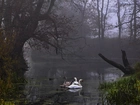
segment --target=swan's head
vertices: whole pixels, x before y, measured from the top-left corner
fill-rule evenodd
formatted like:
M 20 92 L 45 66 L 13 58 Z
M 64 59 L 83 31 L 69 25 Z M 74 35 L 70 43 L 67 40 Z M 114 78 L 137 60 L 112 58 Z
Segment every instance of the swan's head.
M 83 81 L 83 79 L 79 79 L 79 82 Z
M 77 81 L 77 79 L 78 78 L 74 77 L 74 80 Z

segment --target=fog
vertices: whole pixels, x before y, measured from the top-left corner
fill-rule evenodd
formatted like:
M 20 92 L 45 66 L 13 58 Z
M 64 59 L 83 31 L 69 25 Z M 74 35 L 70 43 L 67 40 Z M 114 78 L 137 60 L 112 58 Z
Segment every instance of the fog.
M 55 23 L 46 25 L 46 22 L 42 21 L 39 22 L 39 26 L 36 30 L 37 36 L 40 35 L 42 39 L 34 40 L 34 38 L 29 39 L 24 46 L 24 56 L 27 61 L 28 66 L 29 66 L 28 70 L 25 74 L 26 79 L 30 82 L 26 86 L 25 90 L 29 92 L 29 95 L 27 95 L 27 99 L 28 99 L 32 102 L 43 97 L 44 98 L 50 94 L 51 92 L 55 94 L 59 89 L 63 93 L 59 96 L 55 95 L 50 99 L 55 101 L 56 97 L 60 103 L 65 101 L 72 104 L 76 103 L 76 105 L 89 105 L 89 103 L 96 105 L 98 103 L 102 103 L 101 100 L 102 96 L 98 88 L 99 84 L 105 82 L 111 82 L 117 80 L 125 74 L 118 69 L 104 61 L 104 60 L 98 56 L 99 52 L 109 59 L 122 65 L 123 65 L 122 58 L 122 54 L 121 50 L 125 51 L 129 62 L 132 67 L 138 62 L 140 61 L 139 27 L 136 31 L 136 19 L 131 21 L 132 11 L 126 11 L 133 7 L 127 5 L 123 2 L 118 2 L 112 1 L 107 0 L 102 4 L 103 0 L 95 2 L 96 1 L 76 1 L 72 0 L 71 2 L 64 2 L 62 3 L 58 1 L 56 3 L 58 7 L 53 10 L 55 19 L 52 21 Z M 84 80 L 82 89 L 76 91 L 66 90 L 61 90 L 60 86 L 65 80 L 72 81 L 74 77 L 81 78 Z M 124 6 L 120 5 L 120 3 L 124 4 Z M 67 97 L 66 99 L 63 97 Z M 74 97 L 73 99 L 70 97 Z M 44 39 L 47 38 L 47 40 Z

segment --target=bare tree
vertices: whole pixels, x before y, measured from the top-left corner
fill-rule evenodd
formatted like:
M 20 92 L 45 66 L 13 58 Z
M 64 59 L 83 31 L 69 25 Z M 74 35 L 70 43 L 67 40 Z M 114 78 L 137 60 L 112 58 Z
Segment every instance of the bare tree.
M 86 19 L 85 18 L 86 9 L 88 4 L 89 0 L 82 0 L 78 1 L 72 0 L 71 1 L 80 12 L 81 16 L 80 21 L 81 19 L 81 21 L 80 25 L 81 23 L 80 28 L 80 33 L 83 37 L 83 35 L 84 31 L 83 33 L 84 29 L 83 24 L 84 24 Z
M 64 44 L 68 38 L 70 34 L 74 33 L 74 30 L 78 24 L 79 21 L 74 21 L 72 15 L 71 16 L 66 16 L 66 14 L 62 14 L 61 11 L 60 5 L 62 5 L 66 8 L 67 4 L 65 1 L 47 0 L 5 0 L 7 1 L 2 0 L 2 2 L 0 2 L 0 8 L 4 8 L 1 10 L 0 18 L 1 26 L 2 28 L 2 23 L 5 31 L 4 39 L 9 37 L 15 37 L 13 48 L 11 51 L 11 56 L 15 57 L 20 55 L 21 53 L 22 55 L 22 49 L 24 45 L 25 42 L 30 42 L 30 45 L 35 46 L 41 46 L 45 48 L 50 48 L 50 46 L 56 49 L 56 52 L 58 52 L 58 49 L 62 49 L 63 48 L 62 43 Z M 11 36 L 14 34 L 15 32 L 15 36 Z M 69 14 L 73 14 L 71 13 L 73 12 L 69 13 Z M 68 15 L 68 11 L 67 14 Z
M 121 37 L 121 35 L 122 31 L 121 33 L 122 27 L 123 26 L 119 24 L 121 24 L 121 22 L 120 9 L 121 9 L 120 6 L 121 8 L 120 1 L 121 0 L 117 0 L 117 10 L 118 8 L 117 15 L 119 27 L 118 25 L 119 33 L 118 39 L 119 38 L 120 40 Z
M 134 13 L 133 12 L 131 16 L 130 17 L 130 19 L 131 17 L 129 26 L 130 34 L 130 42 L 132 40 L 133 34 L 134 33 L 133 30 L 133 17 Z M 132 11 L 134 12 L 134 10 Z
M 103 0 L 100 1 L 100 0 L 95 1 L 97 2 L 97 6 L 98 20 L 98 32 L 99 38 L 102 38 L 103 40 L 104 37 L 106 25 L 107 16 L 108 12 L 109 4 L 109 0 L 107 0 L 107 4 L 105 6 L 105 1 Z M 100 6 L 100 4 L 101 4 L 101 5 Z M 104 11 L 105 11 L 105 12 L 104 13 Z
M 103 39 L 104 37 L 105 32 L 106 28 L 106 24 L 108 24 L 106 22 L 108 13 L 109 5 L 109 0 L 107 0 L 107 3 L 105 12 L 103 21 L 102 34 Z
M 11 37 L 15 37 L 15 39 L 14 43 L 13 48 L 11 51 L 11 55 L 14 57 L 18 56 L 22 53 L 22 49 L 25 42 L 29 39 L 35 37 L 35 31 L 38 26 L 39 21 L 45 20 L 49 21 L 48 24 L 53 23 L 53 18 L 49 15 L 51 11 L 53 6 L 54 6 L 55 0 L 48 1 L 44 0 L 24 0 L 6 0 L 1 2 L 1 8 L 3 8 L 0 16 L 1 18 L 1 26 L 2 28 L 2 23 L 5 31 L 5 38 Z M 43 11 L 44 6 L 47 2 L 49 5 L 47 5 L 48 8 L 44 10 Z M 14 35 L 16 36 L 11 36 Z M 14 33 L 16 34 L 13 34 Z
M 50 48 L 54 50 L 55 48 L 56 53 L 63 53 L 62 49 L 65 49 L 65 47 L 70 46 L 70 41 L 67 41 L 71 39 L 71 41 L 75 39 L 76 33 L 77 27 L 81 25 L 78 24 L 80 19 L 77 17 L 76 19 L 73 15 L 74 11 L 70 10 L 70 7 L 69 9 L 69 13 L 68 11 L 61 11 L 62 7 L 65 7 L 65 10 L 67 9 L 67 2 L 65 5 L 65 1 L 47 0 L 0 0 L 0 23 L 1 21 L 0 28 L 0 33 L 2 29 L 2 33 L 0 37 L 0 38 L 4 43 L 5 44 L 8 40 L 10 44 L 10 47 L 7 52 L 9 52 L 9 56 L 13 59 L 20 60 L 18 61 L 24 63 L 23 55 L 22 57 L 23 51 L 23 47 L 26 41 L 27 42 L 31 45 L 31 47 L 37 48 L 41 47 L 48 49 Z M 23 70 L 21 74 L 23 75 L 26 70 L 26 67 L 25 69 L 21 69 Z M 0 45 L 0 48 L 2 48 L 2 45 Z
M 136 17 L 137 15 L 136 9 L 137 5 L 137 0 L 134 0 L 134 38 L 133 36 L 134 39 L 132 40 L 136 41 L 137 31 L 137 23 L 136 25 L 137 21 Z
M 98 19 L 98 34 L 100 39 L 101 37 L 101 26 L 100 22 L 101 24 L 101 18 L 100 20 L 101 15 L 100 17 L 100 12 L 99 3 L 100 5 L 99 0 L 97 0 L 97 7 Z

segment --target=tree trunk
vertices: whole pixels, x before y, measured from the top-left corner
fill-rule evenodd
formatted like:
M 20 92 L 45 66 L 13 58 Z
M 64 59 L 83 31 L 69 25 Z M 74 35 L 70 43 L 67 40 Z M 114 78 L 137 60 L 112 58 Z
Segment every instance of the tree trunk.
M 120 9 L 120 0 L 117 0 L 118 11 L 117 12 L 118 24 L 119 28 L 118 26 L 119 31 L 119 35 L 118 38 L 121 39 L 121 35 L 122 27 L 121 22 L 121 18 L 120 14 L 121 16 Z
M 23 0 L 20 2 L 17 0 L 14 2 L 13 2 L 10 0 L 1 0 L 0 6 L 1 8 L 0 10 L 0 31 L 2 30 L 3 40 L 10 40 L 10 50 L 8 53 L 8 57 L 12 58 L 12 60 L 18 62 L 19 64 L 12 65 L 14 66 L 13 72 L 15 70 L 17 74 L 22 74 L 18 76 L 24 76 L 24 72 L 27 70 L 24 58 L 23 57 L 23 48 L 24 44 L 28 39 L 36 37 L 35 36 L 35 31 L 38 26 L 38 22 L 40 21 L 47 20 L 51 21 L 49 15 L 49 14 L 52 9 L 52 8 L 54 5 L 55 0 L 51 0 L 45 1 L 50 4 L 45 4 L 45 5 L 49 6 L 47 8 L 45 7 L 46 10 L 48 8 L 45 13 L 42 13 L 44 7 L 45 0 L 38 0 L 33 3 L 33 1 Z M 0 59 L 0 68 L 6 65 L 2 65 L 2 63 L 6 63 Z M 37 35 L 40 36 L 41 38 L 41 35 Z M 1 29 L 1 28 L 5 28 L 3 29 Z M 0 76 L 2 74 L 1 72 Z M 49 22 L 48 24 L 50 24 Z M 2 27 L 3 26 L 5 27 Z
M 107 0 L 106 10 L 104 11 L 106 11 L 104 15 L 103 22 L 103 32 L 102 30 L 103 34 L 103 39 L 104 37 L 104 36 L 106 29 L 106 24 L 108 12 L 109 6 L 109 0 Z
M 103 14 L 104 8 L 104 0 L 102 0 L 101 13 L 101 18 L 100 16 L 101 22 L 100 20 L 101 33 L 101 38 L 104 39 L 104 22 L 103 24 L 104 20 L 104 12 Z
M 99 39 L 101 36 L 101 26 L 100 13 L 99 4 L 99 0 L 97 0 L 97 6 L 98 18 L 98 33 Z
M 137 33 L 137 28 L 136 24 L 137 22 L 136 18 L 137 14 L 136 7 L 137 2 L 138 1 L 134 0 L 134 34 L 133 41 L 136 41 Z
M 129 75 L 134 73 L 135 70 L 131 67 L 127 59 L 127 57 L 125 51 L 121 50 L 122 51 L 122 55 L 123 65 L 125 66 L 123 66 L 120 64 L 108 59 L 109 58 L 104 57 L 103 55 L 99 53 L 98 55 L 104 60 L 108 63 L 117 68 L 121 70 L 125 75 Z

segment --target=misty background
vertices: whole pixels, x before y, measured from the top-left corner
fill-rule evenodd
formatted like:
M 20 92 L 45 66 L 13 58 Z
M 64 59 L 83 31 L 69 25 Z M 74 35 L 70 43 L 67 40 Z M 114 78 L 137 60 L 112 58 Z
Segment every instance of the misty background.
M 68 101 L 72 103 L 86 104 L 90 103 L 95 104 L 100 103 L 101 97 L 102 97 L 100 93 L 97 89 L 100 83 L 102 83 L 105 81 L 113 81 L 122 76 L 123 76 L 123 73 L 106 62 L 97 55 L 100 53 L 106 57 L 122 65 L 122 55 L 121 50 L 125 50 L 129 61 L 133 67 L 136 63 L 140 61 L 140 55 L 139 24 L 140 21 L 139 18 L 140 3 L 138 1 L 134 0 L 123 1 L 119 0 L 72 0 L 70 1 L 56 0 L 52 9 L 51 16 L 51 22 L 45 21 L 39 21 L 38 26 L 35 31 L 35 37 L 28 39 L 24 45 L 24 57 L 27 61 L 28 66 L 29 66 L 28 70 L 25 74 L 29 82 L 26 87 L 26 90 L 29 91 L 30 97 L 27 98 L 33 102 L 41 97 L 45 97 L 50 92 L 54 91 L 59 88 L 59 85 L 63 83 L 65 77 L 69 81 L 73 80 L 73 77 L 81 78 L 85 81 L 82 83 L 83 87 L 82 91 L 79 91 L 82 95 L 72 94 L 69 93 L 58 97 L 58 101 L 63 102 L 62 100 Z M 30 91 L 30 85 L 34 90 Z M 73 100 L 69 97 L 74 97 Z M 50 79 L 53 79 L 51 83 Z M 68 97 L 66 100 L 65 97 Z
M 8 77 L 13 78 L 9 74 L 14 72 L 17 76 L 25 78 L 27 81 L 25 88 L 25 97 L 32 102 L 47 96 L 51 92 L 55 94 L 51 99 L 51 101 L 55 102 L 59 101 L 60 103 L 67 102 L 77 103 L 81 102 L 80 105 L 86 103 L 93 103 L 96 105 L 101 99 L 101 94 L 97 89 L 100 83 L 107 81 L 113 81 L 123 75 L 121 71 L 113 67 L 107 63 L 98 56 L 99 53 L 103 54 L 107 58 L 119 63 L 122 64 L 122 57 L 121 50 L 125 50 L 129 61 L 132 66 L 136 64 L 135 63 L 140 61 L 140 1 L 136 0 L 67 0 L 0 0 L 0 53 L 2 60 L 3 66 L 1 66 L 0 76 L 5 80 Z M 72 81 L 75 76 L 79 79 L 80 78 L 84 79 L 84 82 L 82 84 L 84 88 L 79 91 L 82 95 L 74 92 L 74 94 L 69 92 L 61 91 L 63 94 L 59 96 L 57 93 L 60 87 L 59 86 L 63 83 L 66 78 Z M 65 101 L 67 95 L 68 99 Z M 14 83 L 16 81 L 10 81 Z
M 35 31 L 36 37 L 34 37 L 38 39 L 30 38 L 24 45 L 24 51 L 26 56 L 25 58 L 29 60 L 29 68 L 38 63 L 43 63 L 44 67 L 42 66 L 43 69 L 48 68 L 45 65 L 48 61 L 52 68 L 55 66 L 60 67 L 64 66 L 67 64 L 74 65 L 78 67 L 81 59 L 84 64 L 88 65 L 88 61 L 94 59 L 101 61 L 108 65 L 108 64 L 101 59 L 98 55 L 100 52 L 108 58 L 118 62 L 122 63 L 121 56 L 121 50 L 125 50 L 127 54 L 128 59 L 134 61 L 129 63 L 133 64 L 139 61 L 140 55 L 139 56 L 140 51 L 139 44 L 139 12 L 135 13 L 135 8 L 137 12 L 140 4 L 138 1 L 130 1 L 132 0 L 127 1 L 113 0 L 114 1 L 108 0 L 83 0 L 79 1 L 75 0 L 67 1 L 63 1 L 55 1 L 55 3 L 51 13 L 52 17 L 54 23 L 46 25 L 46 21 L 39 21 L 38 27 Z M 40 42 L 40 39 L 44 41 L 47 37 L 48 44 Z M 57 63 L 53 63 L 55 59 L 59 59 Z M 96 67 L 88 67 L 92 69 Z M 73 60 L 78 59 L 78 62 Z M 42 70 L 47 73 L 47 70 Z M 42 36 L 39 38 L 38 36 Z M 29 71 L 33 71 L 31 70 L 29 69 Z M 42 11 L 43 14 L 43 8 Z

